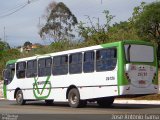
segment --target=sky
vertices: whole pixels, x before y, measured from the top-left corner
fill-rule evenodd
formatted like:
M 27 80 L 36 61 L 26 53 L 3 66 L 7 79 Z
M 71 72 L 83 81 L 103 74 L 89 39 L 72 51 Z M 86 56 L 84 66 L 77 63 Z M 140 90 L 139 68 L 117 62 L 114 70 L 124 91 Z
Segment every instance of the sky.
M 50 40 L 42 40 L 38 33 L 40 28 L 38 23 L 42 24 L 40 25 L 45 24 L 45 20 L 41 17 L 45 14 L 45 10 L 49 3 L 53 2 L 53 1 L 57 2 L 61 2 L 65 3 L 76 17 L 77 17 L 78 21 L 88 22 L 86 15 L 90 16 L 94 22 L 97 22 L 98 17 L 100 21 L 100 25 L 104 23 L 104 15 L 102 12 L 105 10 L 109 10 L 111 15 L 115 16 L 112 22 L 113 25 L 116 21 L 117 23 L 121 21 L 127 21 L 132 15 L 134 7 L 139 6 L 142 1 L 149 3 L 156 1 L 157 0 L 0 0 L 0 38 L 1 38 L 10 44 L 11 47 L 15 47 L 23 45 L 26 41 L 30 41 L 32 43 L 39 43 L 44 45 L 49 44 L 50 44 Z M 34 1 L 29 4 L 28 4 L 28 1 Z M 18 9 L 22 7 L 22 9 L 18 10 Z M 26 6 L 23 5 L 27 4 Z

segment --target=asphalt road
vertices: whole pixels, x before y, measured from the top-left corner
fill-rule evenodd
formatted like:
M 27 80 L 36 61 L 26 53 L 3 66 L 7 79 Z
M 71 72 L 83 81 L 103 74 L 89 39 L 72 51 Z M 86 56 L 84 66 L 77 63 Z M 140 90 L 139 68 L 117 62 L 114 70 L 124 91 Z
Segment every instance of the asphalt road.
M 29 102 L 25 105 L 21 106 L 17 105 L 15 101 L 0 100 L 0 113 L 1 117 L 0 117 L 2 120 L 6 120 L 4 118 L 11 114 L 12 116 L 8 116 L 11 117 L 16 117 L 17 114 L 19 118 L 18 120 L 23 118 L 25 120 L 29 119 L 29 116 L 31 116 L 35 119 L 34 120 L 38 119 L 40 120 L 45 118 L 47 120 L 51 118 L 54 120 L 53 118 L 55 118 L 55 120 L 69 120 L 75 119 L 80 120 L 85 118 L 88 120 L 92 119 L 93 120 L 102 119 L 107 120 L 106 117 L 108 117 L 111 119 L 113 119 L 115 114 L 123 115 L 120 117 L 125 117 L 123 116 L 127 114 L 136 115 L 153 114 L 157 114 L 160 120 L 160 105 L 137 104 L 113 104 L 113 106 L 109 108 L 99 108 L 96 103 L 89 104 L 84 108 L 70 108 L 67 103 L 55 103 L 52 105 L 48 106 L 42 101 Z M 49 118 L 47 119 L 43 116 L 47 116 Z M 108 115 L 109 113 L 109 116 L 105 116 Z M 37 117 L 38 115 L 38 118 L 34 118 Z M 115 119 L 118 120 L 118 119 L 119 118 Z

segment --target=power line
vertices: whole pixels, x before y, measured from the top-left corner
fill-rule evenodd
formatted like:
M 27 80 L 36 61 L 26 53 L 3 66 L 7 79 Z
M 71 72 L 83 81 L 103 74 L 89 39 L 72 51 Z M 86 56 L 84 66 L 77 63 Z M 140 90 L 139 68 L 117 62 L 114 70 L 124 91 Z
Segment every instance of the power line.
M 23 5 L 18 5 L 18 6 L 11 9 L 5 14 L 4 15 L 0 15 L 0 19 L 11 15 L 19 11 L 24 8 L 28 5 L 34 2 L 39 1 L 37 0 L 28 0 L 27 3 L 21 4 Z M 10 11 L 11 11 L 11 12 L 10 13 Z M 9 12 L 9 13 L 8 14 L 8 12 Z
M 0 18 L 3 18 L 11 15 L 17 12 L 27 6 L 29 4 L 26 4 L 21 7 L 17 9 L 10 13 L 0 16 Z
M 7 9 L 3 10 L 1 10 L 0 15 L 2 15 L 14 10 L 24 5 L 26 2 L 24 3 L 25 2 L 22 3 L 17 5 L 12 8 Z

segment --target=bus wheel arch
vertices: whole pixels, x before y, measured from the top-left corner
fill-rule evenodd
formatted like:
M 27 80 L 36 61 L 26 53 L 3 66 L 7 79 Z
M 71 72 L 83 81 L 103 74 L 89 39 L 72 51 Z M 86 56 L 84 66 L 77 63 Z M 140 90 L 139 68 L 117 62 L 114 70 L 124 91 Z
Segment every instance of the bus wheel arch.
M 68 95 L 70 90 L 76 88 L 74 89 L 79 89 L 74 85 L 70 85 L 67 90 L 66 95 L 66 99 L 68 99 Z
M 22 105 L 24 105 L 26 102 L 26 100 L 24 100 L 23 93 L 21 89 L 19 88 L 18 87 L 15 91 L 14 98 L 15 96 L 17 104 Z
M 14 93 L 14 98 L 16 98 L 16 93 L 17 95 L 18 90 L 22 90 L 20 88 L 16 88 L 15 92 Z
M 69 104 L 69 106 L 73 108 L 84 107 L 86 106 L 87 102 L 86 100 L 81 100 L 80 98 L 80 94 L 78 89 L 76 88 L 78 87 L 72 87 L 66 91 L 68 92 L 67 97 Z

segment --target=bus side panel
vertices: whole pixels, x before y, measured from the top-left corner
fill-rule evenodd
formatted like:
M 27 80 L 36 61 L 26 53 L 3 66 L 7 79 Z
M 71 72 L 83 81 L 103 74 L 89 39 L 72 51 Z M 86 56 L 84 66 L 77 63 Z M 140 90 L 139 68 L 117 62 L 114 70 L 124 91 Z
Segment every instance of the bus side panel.
M 7 92 L 7 99 L 10 100 L 15 100 L 14 97 L 14 90 L 7 90 L 6 94 Z
M 117 67 L 115 70 L 106 72 L 100 72 L 76 74 L 71 75 L 59 76 L 53 76 L 52 83 L 52 87 L 53 87 L 51 96 L 53 96 L 54 100 L 57 101 L 61 100 L 62 101 L 66 100 L 66 96 L 67 88 L 70 86 L 75 86 L 79 91 L 81 99 L 90 99 L 104 97 L 113 96 L 117 96 L 118 94 L 117 77 Z M 111 79 L 108 79 L 109 78 Z
M 97 87 L 87 88 L 89 87 L 84 88 L 80 88 L 79 90 L 81 94 L 81 99 L 91 99 L 105 97 L 113 96 L 117 96 L 118 94 L 117 95 L 118 89 L 117 91 L 117 86 L 112 86 L 108 87 Z M 91 94 L 92 93 L 94 94 Z

